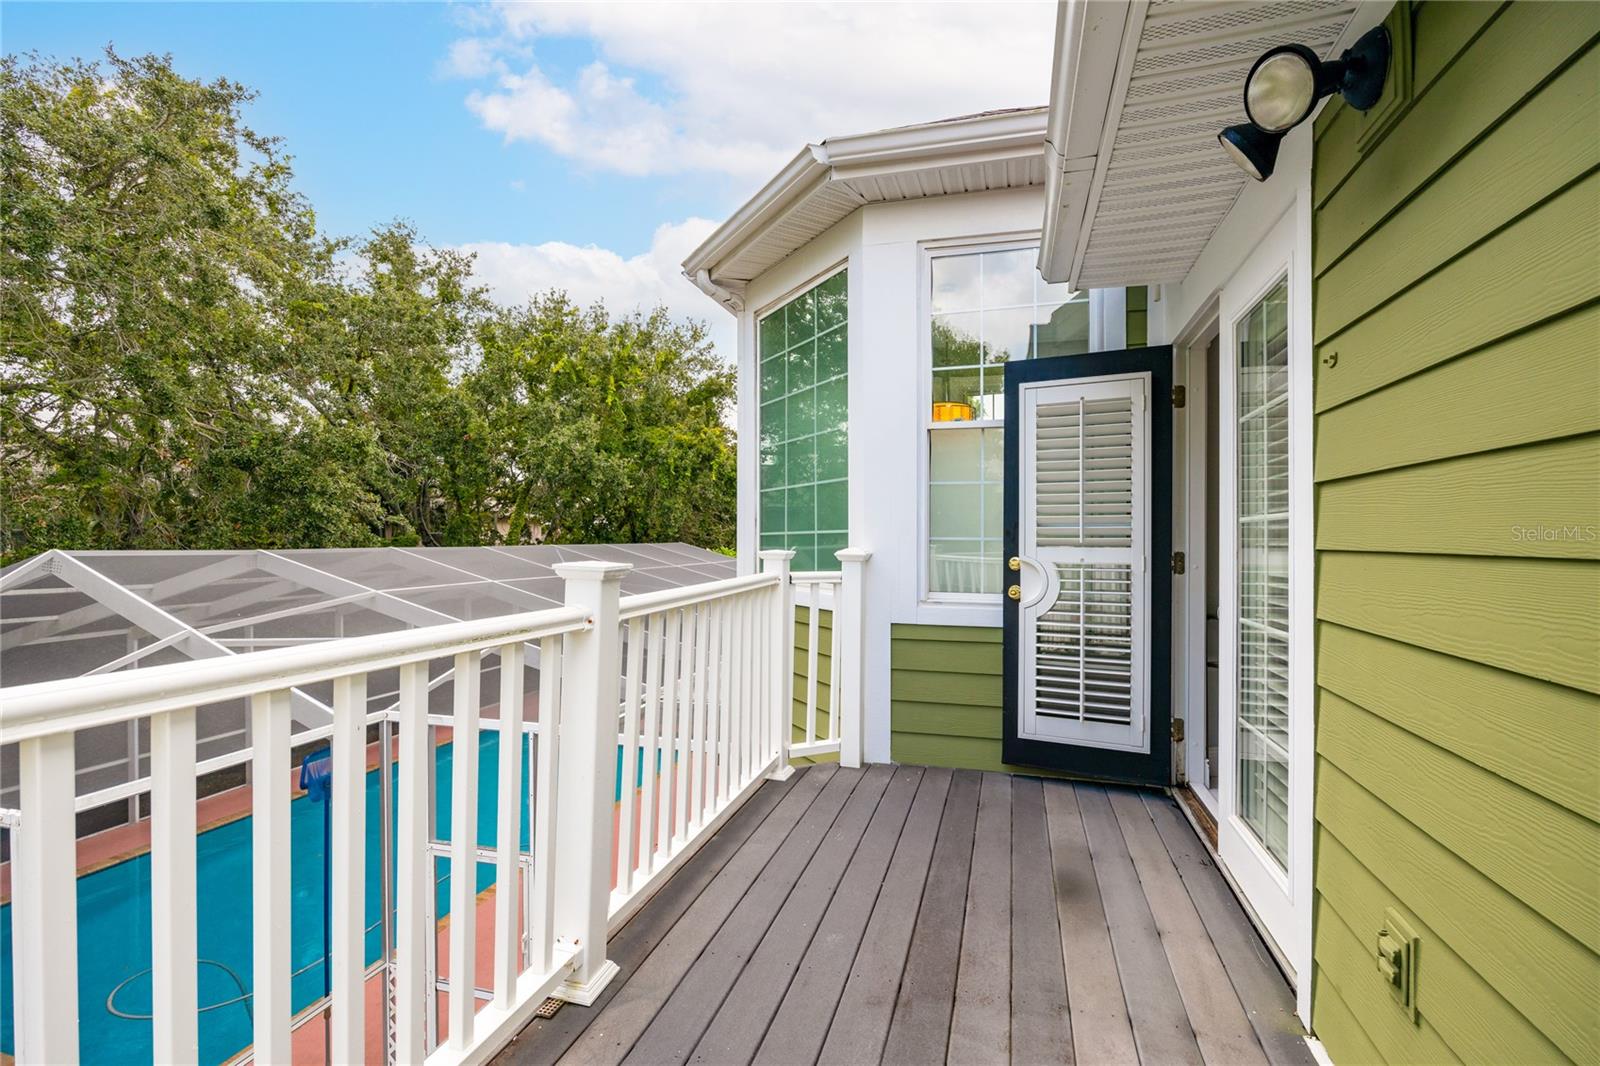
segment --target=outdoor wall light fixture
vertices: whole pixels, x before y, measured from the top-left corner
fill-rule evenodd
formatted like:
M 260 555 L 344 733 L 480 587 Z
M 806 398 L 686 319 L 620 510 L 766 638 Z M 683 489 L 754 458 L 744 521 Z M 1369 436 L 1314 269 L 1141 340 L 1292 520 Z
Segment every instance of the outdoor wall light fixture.
M 1366 112 L 1378 102 L 1386 80 L 1391 50 L 1389 31 L 1380 25 L 1364 35 L 1337 60 L 1323 63 L 1311 49 L 1301 44 L 1286 44 L 1270 49 L 1255 60 L 1244 86 L 1244 106 L 1249 122 L 1229 127 L 1218 134 L 1218 140 L 1231 159 L 1250 177 L 1261 182 L 1271 176 L 1282 137 L 1309 116 L 1318 100 L 1337 91 L 1351 107 Z

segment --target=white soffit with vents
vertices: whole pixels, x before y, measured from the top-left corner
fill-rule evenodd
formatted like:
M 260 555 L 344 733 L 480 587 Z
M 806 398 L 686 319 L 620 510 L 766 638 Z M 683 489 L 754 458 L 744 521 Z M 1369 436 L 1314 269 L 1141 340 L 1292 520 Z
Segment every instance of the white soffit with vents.
M 1050 282 L 1068 281 L 1076 290 L 1182 280 L 1249 179 L 1227 158 L 1216 139 L 1221 129 L 1245 121 L 1241 91 L 1251 65 L 1268 47 L 1300 42 L 1326 57 L 1334 52 L 1358 5 L 1348 0 L 1272 0 L 1268 2 L 1208 3 L 1197 0 L 1139 0 L 1132 2 L 1070 0 L 1060 5 L 1046 150 L 1047 194 L 1040 268 Z
M 742 310 L 745 285 L 863 205 L 952 194 L 1044 185 L 1044 145 L 1047 108 L 1033 107 L 991 112 L 825 140 L 805 147 L 787 166 L 729 218 L 682 263 L 685 276 L 732 311 Z

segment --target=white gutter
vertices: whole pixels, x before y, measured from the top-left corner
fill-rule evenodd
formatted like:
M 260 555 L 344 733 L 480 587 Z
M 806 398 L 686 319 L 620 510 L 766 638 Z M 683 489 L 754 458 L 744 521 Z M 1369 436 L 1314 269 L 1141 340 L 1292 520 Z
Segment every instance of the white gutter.
M 777 174 L 708 237 L 682 263 L 684 277 L 734 313 L 743 309 L 742 295 L 713 280 L 710 270 L 733 250 L 758 234 L 776 217 L 826 179 L 827 155 L 821 145 L 807 145 Z
M 702 268 L 691 274 L 687 269 L 683 272 L 700 290 L 725 307 L 731 312 L 736 314 L 742 311 L 744 305 L 742 296 L 713 282 L 708 269 Z

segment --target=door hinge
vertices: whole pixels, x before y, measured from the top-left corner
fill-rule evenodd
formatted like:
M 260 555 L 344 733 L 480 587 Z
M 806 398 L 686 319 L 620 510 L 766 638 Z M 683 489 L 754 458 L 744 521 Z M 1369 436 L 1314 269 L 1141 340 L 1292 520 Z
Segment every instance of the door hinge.
M 1171 562 L 1171 572 L 1180 576 L 1186 572 L 1186 560 L 1185 553 L 1180 551 L 1172 553 Z
M 1184 719 L 1175 717 L 1172 721 L 1172 729 L 1171 738 L 1173 742 L 1178 743 L 1182 742 L 1185 738 L 1184 729 Z
M 1184 408 L 1186 405 L 1186 387 L 1182 385 L 1177 385 L 1172 388 L 1172 405 L 1175 409 Z

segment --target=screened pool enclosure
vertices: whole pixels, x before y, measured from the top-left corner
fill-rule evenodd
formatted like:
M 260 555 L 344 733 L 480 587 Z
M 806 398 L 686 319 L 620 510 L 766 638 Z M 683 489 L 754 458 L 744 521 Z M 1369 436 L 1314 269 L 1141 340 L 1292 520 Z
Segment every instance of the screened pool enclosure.
M 48 552 L 0 571 L 0 685 L 5 688 L 131 669 L 561 607 L 563 582 L 552 569 L 558 563 L 586 560 L 629 563 L 621 591 L 627 596 L 733 577 L 734 559 L 684 544 L 488 546 L 484 547 L 210 551 Z M 77 805 L 80 835 L 136 819 L 149 767 L 149 718 L 87 730 L 77 737 Z M 243 699 L 200 709 L 196 725 L 201 794 L 241 783 L 250 742 L 247 705 Z M 332 683 L 295 688 L 291 700 L 296 744 L 320 740 L 331 719 Z M 17 747 L 0 746 L 0 809 L 17 807 Z M 449 713 L 451 663 L 438 660 L 430 670 L 430 712 Z M 372 677 L 367 696 L 370 713 L 382 710 L 398 699 L 398 670 Z M 498 661 L 485 660 L 482 690 L 485 716 L 495 715 Z M 528 649 L 526 693 L 537 693 L 537 649 Z

